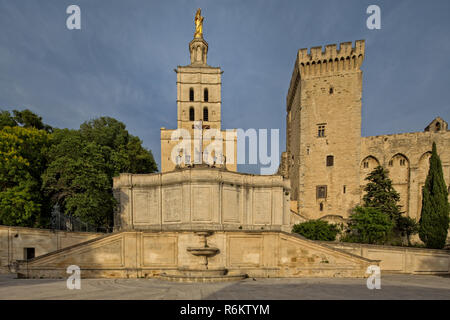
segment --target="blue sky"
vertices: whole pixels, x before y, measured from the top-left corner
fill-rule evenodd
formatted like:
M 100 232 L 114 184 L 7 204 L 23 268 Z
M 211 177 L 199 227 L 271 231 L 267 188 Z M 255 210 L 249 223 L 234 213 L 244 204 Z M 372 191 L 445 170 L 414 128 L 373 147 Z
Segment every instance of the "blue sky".
M 362 39 L 366 39 L 366 56 L 362 69 L 364 73 L 362 119 L 362 136 L 421 131 L 438 115 L 450 122 L 450 0 L 433 1 L 297 0 L 264 1 L 252 0 L 149 1 L 145 0 L 0 0 L 0 109 L 28 108 L 42 116 L 45 122 L 56 127 L 78 128 L 82 122 L 100 116 L 111 116 L 125 123 L 129 131 L 143 140 L 144 146 L 151 149 L 159 165 L 160 159 L 159 127 L 176 128 L 176 75 L 173 70 L 178 65 L 187 65 L 189 61 L 188 43 L 193 38 L 195 10 L 200 6 L 204 18 L 204 36 L 209 45 L 208 64 L 224 69 L 222 93 L 222 128 L 280 128 L 280 148 L 285 149 L 285 101 L 297 49 Z M 381 7 L 381 30 L 369 30 L 366 26 L 366 7 L 375 3 Z M 66 9 L 71 3 L 81 7 L 81 30 L 67 30 L 66 25 Z M 257 166 L 240 166 L 240 171 L 259 172 Z

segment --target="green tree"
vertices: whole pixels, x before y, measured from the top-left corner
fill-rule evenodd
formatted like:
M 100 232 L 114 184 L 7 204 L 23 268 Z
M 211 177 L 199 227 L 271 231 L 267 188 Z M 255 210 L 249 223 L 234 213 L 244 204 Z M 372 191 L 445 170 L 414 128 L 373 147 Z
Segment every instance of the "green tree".
M 416 220 L 409 217 L 402 216 L 401 215 L 397 221 L 396 229 L 403 235 L 407 237 L 408 245 L 409 247 L 411 244 L 410 239 L 411 235 L 417 234 L 419 230 L 419 225 Z
M 50 133 L 53 129 L 52 127 L 48 125 L 43 123 L 42 118 L 34 113 L 28 109 L 25 109 L 21 111 L 17 110 L 13 110 L 13 115 L 8 111 L 0 111 L 0 129 L 6 126 L 20 126 L 26 128 L 34 128 L 39 130 L 43 130 Z
M 14 117 L 13 118 L 19 125 L 24 127 L 26 128 L 30 128 L 30 127 L 45 131 L 50 132 L 52 131 L 52 127 L 43 123 L 42 118 L 31 111 L 27 109 L 25 109 L 21 111 L 15 110 L 13 110 Z
M 47 223 L 48 215 L 48 202 L 46 198 L 42 196 L 40 191 L 42 183 L 41 176 L 46 166 L 46 151 L 50 144 L 50 136 L 44 131 L 33 128 L 13 127 L 5 126 L 0 132 L 0 224 L 24 226 L 43 226 Z
M 444 180 L 441 162 L 440 158 L 437 152 L 436 144 L 433 142 L 432 150 L 432 154 L 430 158 L 430 164 L 428 173 L 422 193 L 422 208 L 421 213 L 419 235 L 421 239 L 428 248 L 435 248 L 439 249 L 445 246 L 449 224 L 449 212 L 448 191 Z
M 388 215 L 382 212 L 379 208 L 371 207 L 365 207 L 357 206 L 353 211 L 353 213 L 350 217 L 348 225 L 348 235 L 342 238 L 343 241 L 364 243 L 373 244 L 382 244 L 387 240 L 395 225 Z
M 128 133 L 124 124 L 116 119 L 108 117 L 102 117 L 83 123 L 80 127 L 80 133 L 85 140 L 94 142 L 98 145 L 102 147 L 102 152 L 108 164 L 110 170 L 109 174 L 111 177 L 119 175 L 121 172 L 134 173 L 152 173 L 158 170 L 156 163 L 150 150 L 145 149 L 142 145 L 142 141 L 138 138 Z
M 61 209 L 65 214 L 78 217 L 83 221 L 102 227 L 112 226 L 113 220 L 113 213 L 116 203 L 112 193 L 112 178 L 122 172 L 135 173 L 151 173 L 157 171 L 157 166 L 150 151 L 143 148 L 139 139 L 129 134 L 124 124 L 112 118 L 102 117 L 82 124 L 79 130 L 55 130 L 54 134 L 53 145 L 50 150 L 49 157 L 50 163 L 43 177 L 45 194 L 49 196 L 54 204 L 58 203 Z
M 0 130 L 4 128 L 6 126 L 11 126 L 9 127 L 17 126 L 17 122 L 14 120 L 9 111 L 6 111 L 0 110 Z
M 303 236 L 308 239 L 314 240 L 329 241 L 333 241 L 336 239 L 336 235 L 340 232 L 338 226 L 334 224 L 330 224 L 326 221 L 318 220 L 309 220 L 309 221 L 294 225 L 292 231 L 293 233 L 297 233 Z
M 383 213 L 388 215 L 395 224 L 401 215 L 400 209 L 401 207 L 397 204 L 400 199 L 400 194 L 392 187 L 392 181 L 388 177 L 389 171 L 382 166 L 378 166 L 365 178 L 368 182 L 364 189 L 365 193 L 363 197 L 364 207 L 378 208 Z
M 62 130 L 56 129 L 53 135 L 54 142 L 49 151 L 49 164 L 47 169 L 43 175 L 43 189 L 46 195 L 50 197 L 53 205 L 57 203 L 65 214 L 70 216 L 79 217 L 82 221 L 100 226 L 108 226 L 111 222 L 114 205 L 114 200 L 111 193 L 111 186 L 107 172 L 107 164 L 101 152 L 101 147 L 94 143 L 84 140 L 79 131 L 64 129 Z

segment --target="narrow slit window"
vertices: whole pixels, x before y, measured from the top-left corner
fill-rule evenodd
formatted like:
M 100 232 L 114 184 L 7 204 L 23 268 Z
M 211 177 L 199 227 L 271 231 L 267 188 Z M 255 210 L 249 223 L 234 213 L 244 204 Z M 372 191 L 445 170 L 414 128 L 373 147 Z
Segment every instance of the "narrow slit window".
M 203 112 L 203 121 L 209 121 L 209 119 L 208 108 L 206 107 L 204 107 Z

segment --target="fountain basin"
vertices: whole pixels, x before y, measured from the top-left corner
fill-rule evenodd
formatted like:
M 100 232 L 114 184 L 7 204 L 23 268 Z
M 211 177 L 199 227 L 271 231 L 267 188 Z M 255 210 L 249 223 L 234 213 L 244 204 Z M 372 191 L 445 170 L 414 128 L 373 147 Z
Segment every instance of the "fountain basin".
M 212 247 L 189 247 L 188 246 L 187 251 L 196 256 L 202 256 L 206 257 L 215 255 L 220 251 L 218 248 Z

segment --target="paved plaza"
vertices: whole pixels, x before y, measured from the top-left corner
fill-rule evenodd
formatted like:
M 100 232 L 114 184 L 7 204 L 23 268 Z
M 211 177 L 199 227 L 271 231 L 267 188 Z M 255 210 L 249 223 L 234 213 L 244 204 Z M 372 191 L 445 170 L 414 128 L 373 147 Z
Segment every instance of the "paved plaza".
M 81 279 L 81 290 L 71 290 L 67 289 L 65 280 L 34 279 L 16 279 L 14 275 L 0 275 L 0 299 L 164 299 L 185 299 L 189 300 L 208 299 L 252 300 L 277 299 L 419 299 L 445 299 L 450 300 L 450 277 L 438 276 L 384 275 L 381 279 L 381 290 L 368 290 L 365 279 L 348 279 L 338 278 L 316 279 L 309 278 L 285 279 L 247 279 L 239 282 L 219 283 L 176 283 L 153 279 Z

